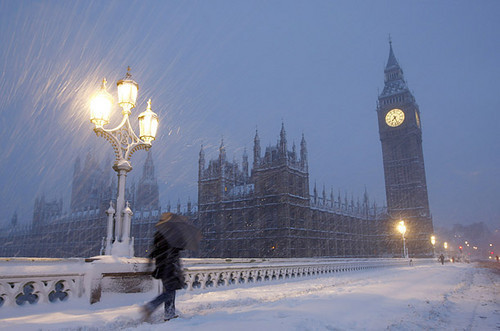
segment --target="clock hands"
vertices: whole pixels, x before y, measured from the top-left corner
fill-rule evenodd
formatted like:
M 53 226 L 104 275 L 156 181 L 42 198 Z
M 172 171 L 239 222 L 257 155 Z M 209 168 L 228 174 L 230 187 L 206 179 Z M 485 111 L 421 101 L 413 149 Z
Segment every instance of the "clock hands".
M 404 120 L 404 114 L 402 110 L 398 109 L 391 109 L 386 115 L 386 123 L 391 126 L 394 127 L 396 127 L 400 125 Z

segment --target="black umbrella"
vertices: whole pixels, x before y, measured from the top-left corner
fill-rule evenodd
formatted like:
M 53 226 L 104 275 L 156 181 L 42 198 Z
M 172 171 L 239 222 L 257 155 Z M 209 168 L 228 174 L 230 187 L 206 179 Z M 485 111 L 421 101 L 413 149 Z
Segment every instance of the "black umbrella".
M 169 212 L 167 213 L 163 213 L 159 222 L 155 226 L 157 229 L 171 246 L 181 249 L 196 250 L 198 249 L 199 242 L 202 236 L 201 231 L 196 226 L 192 225 L 186 217 Z

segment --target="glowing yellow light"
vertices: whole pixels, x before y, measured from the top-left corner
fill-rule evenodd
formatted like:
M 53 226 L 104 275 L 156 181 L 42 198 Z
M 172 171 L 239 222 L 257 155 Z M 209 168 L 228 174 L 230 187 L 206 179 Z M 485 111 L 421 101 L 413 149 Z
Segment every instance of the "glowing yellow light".
M 140 139 L 149 144 L 154 140 L 157 132 L 158 124 L 158 117 L 151 109 L 151 99 L 149 99 L 147 109 L 142 113 L 138 116 L 139 121 L 140 131 Z
M 113 103 L 113 99 L 111 95 L 106 91 L 106 81 L 104 78 L 100 89 L 91 99 L 90 104 L 90 108 L 91 112 L 90 117 L 91 122 L 95 124 L 98 127 L 102 127 L 109 123 L 110 116 Z
M 388 125 L 392 127 L 396 127 L 402 124 L 405 118 L 405 116 L 404 112 L 400 109 L 391 109 L 386 115 L 385 120 Z
M 448 248 L 448 243 L 446 242 L 445 241 L 443 245 L 445 250 L 446 249 Z
M 431 238 L 431 244 L 434 246 L 436 242 L 436 239 L 434 235 L 432 235 Z
M 406 227 L 404 221 L 400 221 L 397 226 L 398 231 L 403 235 L 405 234 L 407 228 Z
M 139 86 L 136 82 L 131 79 L 130 67 L 128 67 L 126 76 L 124 79 L 117 81 L 118 95 L 118 101 L 119 105 L 123 108 L 123 113 L 130 113 L 130 109 L 135 107 Z

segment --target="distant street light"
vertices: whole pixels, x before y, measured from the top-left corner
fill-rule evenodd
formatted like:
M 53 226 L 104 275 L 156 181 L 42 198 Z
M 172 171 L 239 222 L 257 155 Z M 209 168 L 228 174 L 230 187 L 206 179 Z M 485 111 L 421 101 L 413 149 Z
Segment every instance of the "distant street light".
M 448 243 L 446 242 L 444 242 L 443 246 L 445 250 L 448 248 Z
M 404 221 L 400 221 L 397 226 L 398 231 L 402 234 L 403 246 L 403 258 L 407 258 L 408 256 L 408 255 L 405 244 L 405 239 L 406 227 Z
M 430 239 L 431 241 L 431 243 L 433 247 L 433 258 L 435 255 L 435 249 L 436 239 L 435 235 L 432 235 Z
M 155 139 L 158 126 L 158 116 L 151 109 L 151 98 L 147 104 L 147 109 L 138 116 L 140 131 L 139 137 L 134 133 L 129 120 L 131 109 L 135 107 L 139 85 L 132 80 L 129 66 L 125 78 L 117 82 L 118 94 L 118 103 L 122 110 L 123 117 L 121 122 L 115 129 L 104 129 L 104 125 L 109 123 L 111 111 L 114 102 L 112 97 L 106 90 L 106 82 L 104 78 L 100 89 L 92 98 L 90 104 L 90 121 L 95 124 L 94 130 L 97 136 L 102 136 L 112 144 L 116 158 L 113 167 L 118 176 L 118 189 L 116 207 L 116 212 L 110 201 L 110 207 L 107 212 L 108 216 L 108 221 L 105 254 L 119 256 L 134 256 L 133 243 L 130 237 L 131 221 L 132 212 L 129 205 L 125 205 L 125 189 L 127 173 L 132 170 L 130 159 L 135 151 L 142 149 L 148 150 Z

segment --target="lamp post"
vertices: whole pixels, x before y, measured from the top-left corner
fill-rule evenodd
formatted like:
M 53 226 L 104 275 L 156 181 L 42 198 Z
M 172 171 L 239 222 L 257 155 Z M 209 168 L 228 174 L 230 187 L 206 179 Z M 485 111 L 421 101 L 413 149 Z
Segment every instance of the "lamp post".
M 435 249 L 436 239 L 435 235 L 431 235 L 430 240 L 433 247 L 433 257 L 435 257 Z
M 132 169 L 130 162 L 132 155 L 138 150 L 143 149 L 147 150 L 152 146 L 152 142 L 155 138 L 158 125 L 158 116 L 151 109 L 151 98 L 147 104 L 147 109 L 138 116 L 140 131 L 139 137 L 134 133 L 129 120 L 132 110 L 135 106 L 139 85 L 131 79 L 130 68 L 128 66 L 126 77 L 117 82 L 118 96 L 118 103 L 121 108 L 123 117 L 120 124 L 115 129 L 105 129 L 104 126 L 109 123 L 111 111 L 114 102 L 112 97 L 106 90 L 106 82 L 104 78 L 100 89 L 92 98 L 90 104 L 90 121 L 95 124 L 94 132 L 97 136 L 101 136 L 110 142 L 114 150 L 115 158 L 113 168 L 117 173 L 118 179 L 116 211 L 110 201 L 110 207 L 107 211 L 108 217 L 108 222 L 105 254 L 119 256 L 134 256 L 133 243 L 130 237 L 131 220 L 132 212 L 129 206 L 125 201 L 125 194 L 126 176 Z
M 408 256 L 406 249 L 405 243 L 405 239 L 406 227 L 404 221 L 400 221 L 397 226 L 398 231 L 402 234 L 403 246 L 403 258 L 407 258 Z
M 444 253 L 447 258 L 448 254 L 447 251 L 448 247 L 448 243 L 446 242 L 443 243 Z

